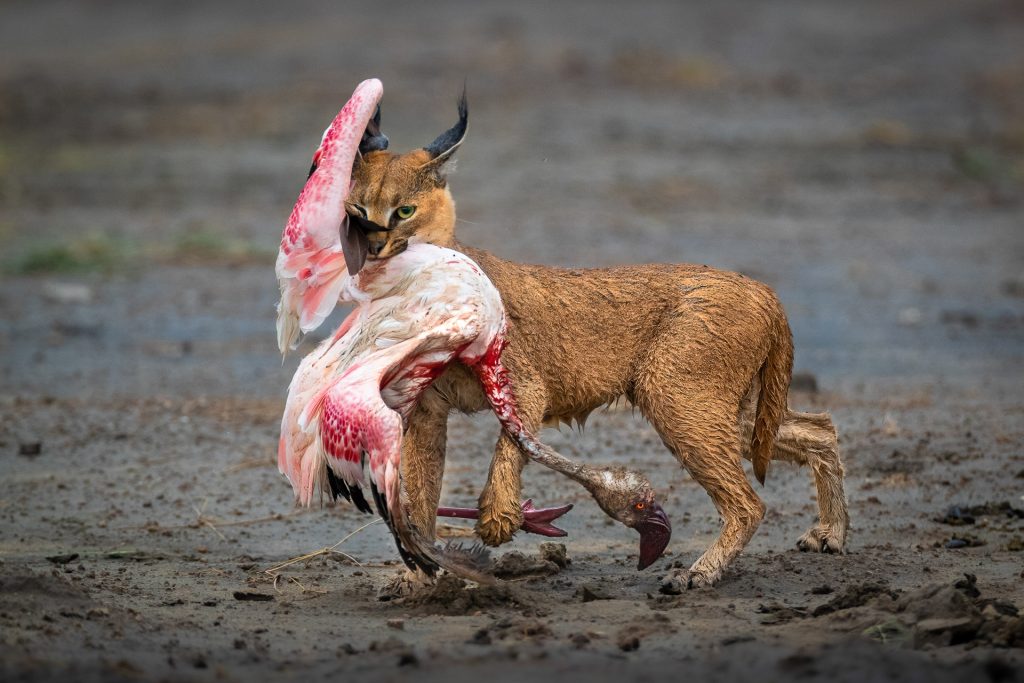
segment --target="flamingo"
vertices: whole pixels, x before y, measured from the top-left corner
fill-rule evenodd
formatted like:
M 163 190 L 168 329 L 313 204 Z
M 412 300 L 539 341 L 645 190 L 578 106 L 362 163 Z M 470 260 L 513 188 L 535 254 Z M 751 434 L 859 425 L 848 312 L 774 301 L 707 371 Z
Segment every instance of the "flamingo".
M 309 177 L 287 222 L 276 267 L 282 296 L 278 308 L 278 340 L 282 353 L 295 346 L 301 334 L 317 328 L 340 300 L 358 304 L 334 334 L 303 360 L 290 386 L 279 449 L 279 468 L 291 481 L 299 503 L 309 505 L 316 490 L 349 498 L 361 509 L 370 511 L 362 490 L 364 465 L 368 464 L 374 503 L 391 529 L 406 565 L 433 573 L 439 566 L 476 580 L 489 580 L 482 567 L 487 555 L 480 548 L 436 547 L 412 526 L 401 503 L 400 444 L 406 421 L 422 392 L 453 362 L 462 362 L 476 374 L 504 430 L 529 457 L 584 484 L 607 514 L 641 532 L 640 569 L 660 558 L 672 529 L 646 478 L 621 468 L 594 468 L 569 460 L 540 442 L 524 426 L 516 409 L 515 395 L 499 357 L 506 343 L 504 311 L 498 291 L 473 261 L 457 251 L 415 242 L 402 254 L 364 267 L 358 227 L 349 223 L 343 204 L 351 184 L 351 167 L 360 144 L 382 144 L 375 122 L 383 87 L 376 78 L 362 82 L 324 134 Z M 562 535 L 547 523 L 570 507 L 536 510 L 526 501 L 524 528 Z M 468 510 L 446 509 L 453 516 L 470 516 Z
M 401 503 L 401 440 L 407 420 L 422 393 L 452 362 L 461 362 L 476 374 L 494 411 L 506 432 L 530 458 L 583 484 L 606 513 L 641 533 L 639 569 L 647 566 L 660 556 L 670 537 L 670 524 L 646 478 L 621 468 L 591 467 L 565 458 L 541 442 L 525 428 L 517 410 L 514 391 L 500 359 L 505 343 L 505 314 L 498 291 L 470 257 L 449 249 L 420 243 L 389 259 L 368 265 L 356 277 L 348 277 L 342 294 L 361 302 L 336 331 L 302 361 L 289 388 L 279 449 L 279 468 L 291 480 L 298 502 L 309 506 L 317 492 L 352 500 L 360 510 L 371 511 L 363 490 L 367 467 L 373 503 L 392 531 L 405 564 L 432 574 L 439 566 L 476 581 L 489 580 L 484 571 L 486 555 L 482 548 L 436 547 L 412 526 Z M 527 524 L 543 524 L 572 506 L 535 511 L 528 503 L 524 508 Z M 475 510 L 448 508 L 441 513 L 461 517 L 474 517 Z

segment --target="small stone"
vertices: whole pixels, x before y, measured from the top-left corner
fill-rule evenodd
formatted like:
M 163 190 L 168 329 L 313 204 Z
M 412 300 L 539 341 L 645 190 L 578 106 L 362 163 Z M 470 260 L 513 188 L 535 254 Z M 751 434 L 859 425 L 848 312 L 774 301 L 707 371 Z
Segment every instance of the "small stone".
M 82 305 L 91 303 L 93 299 L 93 292 L 91 288 L 82 284 L 49 281 L 43 284 L 43 296 L 49 301 L 61 304 L 73 304 Z
M 65 565 L 73 561 L 79 557 L 79 553 L 69 553 L 49 556 L 46 559 L 54 564 Z
M 480 645 L 489 645 L 493 642 L 487 629 L 479 629 L 468 642 L 469 644 Z
M 906 326 L 919 326 L 923 321 L 924 316 L 920 309 L 913 307 L 908 307 L 899 311 L 898 318 L 898 324 Z
M 640 640 L 637 636 L 627 635 L 618 639 L 617 645 L 619 649 L 625 652 L 635 651 L 640 647 Z
M 590 643 L 591 641 L 590 637 L 585 634 L 581 633 L 577 633 L 570 636 L 570 641 L 576 648 L 580 648 L 584 647 Z
M 18 451 L 19 455 L 27 457 L 35 457 L 40 455 L 42 446 L 41 441 L 31 441 L 29 442 L 24 442 L 19 444 L 19 449 Z
M 386 624 L 389 628 L 397 630 L 404 630 L 404 620 L 399 618 L 394 618 L 386 620 Z
M 751 642 L 755 640 L 754 635 L 744 634 L 738 634 L 740 635 L 729 636 L 721 640 L 721 644 L 724 646 L 728 646 L 740 643 Z
M 243 601 L 274 601 L 274 595 L 249 591 L 234 591 L 233 596 L 236 600 Z

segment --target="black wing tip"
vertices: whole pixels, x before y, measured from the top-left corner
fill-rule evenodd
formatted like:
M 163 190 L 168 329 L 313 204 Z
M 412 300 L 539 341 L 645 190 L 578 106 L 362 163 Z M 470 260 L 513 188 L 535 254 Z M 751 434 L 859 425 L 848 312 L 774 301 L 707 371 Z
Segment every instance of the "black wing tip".
M 327 468 L 327 479 L 331 494 L 334 500 L 341 498 L 353 503 L 360 512 L 367 513 L 371 513 L 372 509 L 366 500 L 361 488 L 356 485 L 350 485 L 340 478 L 329 468 Z

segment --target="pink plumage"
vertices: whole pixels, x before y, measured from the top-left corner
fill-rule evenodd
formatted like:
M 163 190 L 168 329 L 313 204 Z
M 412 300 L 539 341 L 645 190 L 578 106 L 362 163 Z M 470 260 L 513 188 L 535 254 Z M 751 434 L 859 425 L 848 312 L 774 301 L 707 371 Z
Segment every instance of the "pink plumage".
M 314 167 L 289 217 L 283 233 L 276 265 L 281 295 L 278 307 L 277 331 L 279 348 L 284 353 L 295 346 L 301 334 L 317 328 L 336 306 L 346 272 L 342 238 L 348 221 L 344 205 L 351 188 L 351 171 L 363 132 L 372 118 L 382 96 L 384 88 L 378 79 L 368 79 L 359 84 L 351 97 L 326 130 L 314 155 Z
M 342 325 L 344 331 L 325 340 L 301 362 L 290 387 L 283 419 L 279 467 L 292 483 L 298 502 L 308 506 L 318 492 L 333 495 L 340 491 L 362 501 L 365 464 L 378 508 L 395 532 L 400 548 L 444 566 L 448 562 L 432 545 L 415 534 L 405 519 L 400 486 L 401 439 L 406 420 L 424 390 L 453 360 L 474 366 L 492 350 L 503 345 L 504 312 L 498 292 L 471 259 L 455 251 L 426 244 L 413 244 L 404 252 L 383 262 L 372 262 L 356 276 L 343 275 L 345 294 L 359 304 Z

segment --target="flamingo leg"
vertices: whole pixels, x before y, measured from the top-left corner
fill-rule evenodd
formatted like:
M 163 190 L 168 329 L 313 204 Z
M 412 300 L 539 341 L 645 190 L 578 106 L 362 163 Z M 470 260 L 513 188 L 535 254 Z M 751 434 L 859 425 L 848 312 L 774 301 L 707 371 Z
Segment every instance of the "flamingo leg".
M 548 508 L 534 508 L 531 498 L 522 503 L 523 522 L 520 528 L 526 532 L 549 537 L 563 537 L 567 535 L 566 531 L 551 524 L 552 521 L 564 515 L 573 508 L 572 504 Z M 479 515 L 479 510 L 475 508 L 437 507 L 437 516 L 464 519 L 477 519 Z

